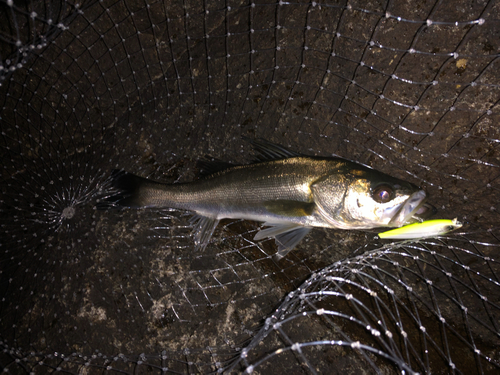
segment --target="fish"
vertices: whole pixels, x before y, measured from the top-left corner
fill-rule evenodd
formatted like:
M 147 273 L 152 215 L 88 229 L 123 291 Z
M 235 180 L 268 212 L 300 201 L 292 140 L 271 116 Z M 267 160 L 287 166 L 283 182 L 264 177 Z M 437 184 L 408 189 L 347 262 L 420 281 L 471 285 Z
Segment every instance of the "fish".
M 256 154 L 256 159 L 251 164 L 237 165 L 219 161 L 200 160 L 200 167 L 206 171 L 205 175 L 192 182 L 168 184 L 134 175 L 123 170 L 114 170 L 111 175 L 111 184 L 116 193 L 104 197 L 98 204 L 99 210 L 111 207 L 132 208 L 170 208 L 192 211 L 193 215 L 190 221 L 193 227 L 192 233 L 196 250 L 204 250 L 209 242 L 216 227 L 221 219 L 244 219 L 265 223 L 254 237 L 255 241 L 273 237 L 278 248 L 276 256 L 280 259 L 285 256 L 315 227 L 351 230 L 362 230 L 383 227 L 399 227 L 432 214 L 434 207 L 424 202 L 428 196 L 424 190 L 413 184 L 355 162 L 339 157 L 320 157 L 303 155 L 262 139 L 243 138 L 250 142 Z
M 454 230 L 461 228 L 464 225 L 455 218 L 452 220 L 444 219 L 424 221 L 420 223 L 415 223 L 398 228 L 383 232 L 378 234 L 378 237 L 382 239 L 419 239 L 440 236 L 448 233 Z

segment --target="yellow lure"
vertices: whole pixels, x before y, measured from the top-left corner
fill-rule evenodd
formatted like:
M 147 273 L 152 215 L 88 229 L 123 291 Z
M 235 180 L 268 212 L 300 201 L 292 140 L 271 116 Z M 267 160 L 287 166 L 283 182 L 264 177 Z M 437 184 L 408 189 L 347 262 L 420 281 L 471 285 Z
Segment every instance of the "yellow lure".
M 433 237 L 446 234 L 463 226 L 456 218 L 452 220 L 446 220 L 442 219 L 438 220 L 431 220 L 420 223 L 411 224 L 384 232 L 378 234 L 379 238 L 386 239 L 415 239 Z

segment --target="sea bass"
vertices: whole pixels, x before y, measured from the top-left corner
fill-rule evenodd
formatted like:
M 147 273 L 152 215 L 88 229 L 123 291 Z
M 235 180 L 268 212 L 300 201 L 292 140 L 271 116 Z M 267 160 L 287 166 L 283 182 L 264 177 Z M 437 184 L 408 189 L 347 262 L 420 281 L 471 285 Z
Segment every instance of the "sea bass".
M 424 204 L 426 192 L 415 185 L 357 163 L 338 157 L 324 158 L 301 155 L 264 140 L 249 140 L 257 153 L 257 162 L 246 165 L 234 165 L 217 162 L 202 162 L 202 167 L 212 173 L 195 181 L 187 183 L 166 184 L 137 176 L 123 171 L 113 171 L 112 184 L 118 193 L 108 196 L 98 206 L 176 208 L 195 212 L 192 219 L 194 240 L 197 249 L 204 250 L 220 220 L 226 218 L 262 221 L 267 228 L 260 230 L 253 239 L 274 238 L 278 248 L 277 258 L 283 257 L 299 243 L 313 227 L 348 229 L 368 229 L 382 227 L 399 227 L 413 221 L 416 217 L 429 215 L 431 205 Z

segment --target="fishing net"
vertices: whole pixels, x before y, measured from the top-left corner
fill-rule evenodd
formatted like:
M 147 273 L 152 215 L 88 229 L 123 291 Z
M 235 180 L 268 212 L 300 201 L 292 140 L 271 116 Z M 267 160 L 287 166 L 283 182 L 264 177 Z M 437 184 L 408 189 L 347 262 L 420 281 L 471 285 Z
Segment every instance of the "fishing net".
M 499 166 L 500 118 L 500 1 L 468 1 L 229 1 L 58 0 L 45 2 L 0 0 L 0 165 L 0 367 L 7 373 L 260 373 L 498 373 L 500 366 Z M 242 220 L 222 220 L 204 252 L 194 250 L 189 213 L 172 209 L 95 210 L 97 200 L 111 191 L 109 176 L 114 168 L 170 183 L 192 181 L 198 177 L 197 160 L 209 157 L 236 164 L 253 161 L 251 146 L 242 137 L 265 139 L 303 154 L 322 156 L 340 155 L 424 187 L 438 210 L 436 217 L 461 220 L 465 226 L 443 237 L 409 241 L 379 240 L 373 232 L 315 229 L 285 258 L 277 260 L 274 239 L 252 240 L 261 224 Z

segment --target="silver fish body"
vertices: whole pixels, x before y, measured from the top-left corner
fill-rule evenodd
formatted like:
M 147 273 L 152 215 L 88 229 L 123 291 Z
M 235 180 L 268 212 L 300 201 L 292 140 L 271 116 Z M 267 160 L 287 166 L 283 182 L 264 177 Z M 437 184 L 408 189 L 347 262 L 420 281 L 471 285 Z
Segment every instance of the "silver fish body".
M 165 184 L 122 172 L 114 173 L 114 184 L 121 193 L 108 199 L 119 206 L 130 207 L 166 207 L 194 211 L 194 235 L 196 246 L 203 249 L 208 243 L 212 234 L 220 219 L 229 218 L 239 218 L 263 222 L 270 227 L 259 231 L 254 240 L 274 236 L 278 246 L 278 256 L 283 256 L 296 246 L 312 227 L 321 227 L 347 229 L 367 229 L 379 227 L 396 227 L 406 224 L 420 207 L 427 196 L 424 191 L 412 184 L 342 158 L 321 158 L 302 156 L 265 141 L 251 141 L 264 161 L 247 165 L 230 167 L 190 183 Z

